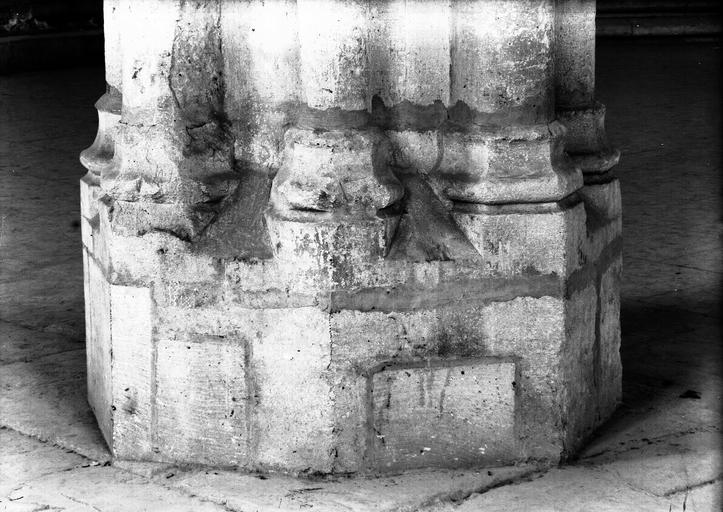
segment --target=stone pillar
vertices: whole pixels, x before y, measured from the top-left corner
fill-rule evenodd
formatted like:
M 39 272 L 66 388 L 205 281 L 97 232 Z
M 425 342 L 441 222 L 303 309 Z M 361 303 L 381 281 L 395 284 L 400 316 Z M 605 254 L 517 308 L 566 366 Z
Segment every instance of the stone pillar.
M 365 1 L 320 0 L 106 1 L 108 92 L 99 102 L 98 140 L 80 158 L 89 170 L 82 187 L 90 403 L 112 452 L 118 458 L 218 465 L 299 473 L 350 473 L 507 464 L 527 460 L 558 461 L 571 455 L 616 406 L 620 387 L 618 296 L 619 262 L 619 195 L 608 179 L 583 187 L 583 174 L 565 146 L 571 135 L 559 104 L 563 31 L 594 37 L 594 27 L 581 25 L 553 0 Z
M 556 24 L 556 65 L 555 88 L 558 120 L 566 126 L 565 149 L 584 174 L 584 186 L 579 192 L 586 206 L 589 253 L 584 256 L 592 261 L 610 261 L 609 269 L 597 273 L 598 300 L 596 323 L 596 335 L 593 353 L 595 361 L 593 379 L 598 395 L 598 417 L 606 417 L 621 396 L 621 368 L 619 358 L 620 333 L 618 327 L 608 328 L 619 323 L 619 283 L 622 266 L 620 244 L 622 233 L 620 183 L 611 170 L 618 162 L 621 153 L 609 144 L 605 129 L 605 106 L 595 99 L 595 42 L 596 0 L 558 0 Z
M 595 100 L 595 36 L 596 0 L 557 0 L 557 14 L 555 28 L 556 45 L 555 58 L 556 63 L 555 86 L 558 119 L 568 128 L 565 140 L 566 149 L 585 174 L 603 173 L 609 170 L 618 162 L 620 152 L 609 145 L 604 127 L 605 113 L 605 106 Z

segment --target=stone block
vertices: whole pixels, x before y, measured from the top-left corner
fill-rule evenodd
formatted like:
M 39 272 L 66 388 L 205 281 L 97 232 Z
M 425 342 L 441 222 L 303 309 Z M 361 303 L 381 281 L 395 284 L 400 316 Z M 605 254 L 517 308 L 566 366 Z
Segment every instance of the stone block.
M 113 413 L 111 407 L 113 402 L 112 375 L 111 301 L 110 287 L 102 270 L 85 248 L 84 253 L 84 288 L 86 304 L 85 314 L 87 363 L 87 379 L 88 401 L 97 419 L 101 431 L 108 445 L 112 446 Z
M 387 251 L 390 236 L 395 226 L 393 218 L 365 218 L 343 223 L 338 220 L 325 218 L 315 214 L 299 221 L 281 218 L 276 212 L 270 211 L 266 215 L 266 220 L 278 265 L 280 279 L 292 285 L 292 289 L 313 292 L 320 290 L 328 290 L 333 287 L 347 286 L 352 283 L 364 280 L 365 272 L 357 273 L 358 268 L 365 269 L 375 263 L 380 264 Z
M 178 3 L 161 0 L 149 0 L 141 2 L 130 0 L 119 0 L 116 28 L 122 36 L 121 41 L 122 68 L 121 85 L 119 89 L 123 91 L 122 119 L 125 123 L 150 126 L 166 123 L 172 115 L 171 108 L 174 102 L 169 77 L 172 62 L 173 46 L 179 14 Z
M 178 218 L 176 214 L 178 205 L 158 205 L 146 208 L 143 204 L 132 202 L 101 202 L 98 209 L 99 213 L 97 220 L 91 224 L 93 228 L 93 246 L 95 257 L 104 268 L 109 280 L 118 284 L 149 283 L 161 274 L 167 278 L 157 284 L 162 290 L 165 283 L 182 283 L 215 282 L 220 280 L 220 270 L 212 257 L 201 252 L 189 252 L 189 243 L 166 231 L 162 224 L 180 231 L 177 222 Z
M 545 296 L 522 296 L 508 300 L 474 299 L 458 293 L 456 299 L 426 310 L 422 303 L 412 310 L 388 311 L 341 310 L 331 315 L 332 367 L 336 369 L 335 385 L 336 427 L 340 445 L 346 443 L 345 449 L 339 448 L 337 463 L 348 471 L 363 467 L 360 454 L 365 436 L 365 426 L 354 413 L 362 408 L 359 397 L 364 396 L 365 382 L 359 378 L 391 360 L 397 365 L 417 365 L 429 360 L 492 357 L 514 359 L 517 369 L 515 423 L 515 445 L 508 448 L 507 455 L 519 458 L 560 459 L 566 450 L 559 426 L 570 415 L 577 414 L 566 406 L 561 390 L 568 384 L 568 377 L 575 371 L 574 378 L 592 382 L 593 370 L 589 359 L 565 358 L 569 374 L 563 374 L 560 359 L 564 347 L 576 355 L 579 348 L 571 349 L 568 344 L 578 344 L 577 333 L 568 333 L 564 326 L 580 321 L 583 332 L 595 332 L 595 305 L 593 296 L 569 299 L 560 296 L 561 290 L 553 286 Z M 585 305 L 585 300 L 592 300 L 592 316 L 578 315 L 578 309 Z M 588 354 L 591 341 L 587 338 Z
M 152 336 L 153 324 L 153 308 L 149 288 L 110 285 L 112 358 L 111 382 L 113 401 L 111 408 L 113 429 L 112 444 L 113 453 L 119 458 L 138 459 L 153 457 L 152 449 L 152 419 L 155 400 L 154 391 L 154 352 Z
M 560 427 L 565 415 L 560 398 L 560 392 L 563 387 L 574 384 L 564 381 L 559 369 L 559 362 L 565 340 L 566 305 L 563 298 L 552 296 L 520 297 L 508 301 L 489 303 L 475 322 L 483 324 L 476 328 L 486 334 L 482 340 L 485 354 L 498 357 L 516 357 L 518 377 L 516 381 L 518 422 L 516 428 L 518 439 L 518 458 L 559 460 L 563 451 Z M 467 328 L 471 330 L 475 327 L 471 325 Z M 474 318 L 470 313 L 467 318 Z
M 254 398 L 254 447 L 257 463 L 263 467 L 280 468 L 295 471 L 329 472 L 333 468 L 334 454 L 333 392 L 329 377 L 330 351 L 329 317 L 327 313 L 315 308 L 269 310 L 259 313 L 259 336 L 254 340 L 251 357 L 254 386 L 249 392 Z
M 496 273 L 505 275 L 522 274 L 532 275 L 554 273 L 563 278 L 567 276 L 578 267 L 580 255 L 585 241 L 585 210 L 582 203 L 570 208 L 552 207 L 548 210 L 524 210 L 509 213 L 503 208 L 496 210 L 487 208 L 487 213 L 477 213 L 461 211 L 452 212 L 454 219 L 483 258 L 485 267 Z
M 567 457 L 576 452 L 589 437 L 595 427 L 599 425 L 594 397 L 596 393 L 595 376 L 597 372 L 596 366 L 597 322 L 598 307 L 596 282 L 592 281 L 588 285 L 573 292 L 565 302 L 565 336 L 560 352 L 559 368 L 561 386 L 558 397 L 564 422 L 563 435 L 563 456 Z
M 606 265 L 608 259 L 621 251 L 622 223 L 621 213 L 622 209 L 619 182 L 616 178 L 612 180 L 600 183 L 587 184 L 580 191 L 586 213 L 587 238 L 584 245 L 583 254 L 585 261 Z
M 182 191 L 180 183 L 180 165 L 183 159 L 181 142 L 171 128 L 161 124 L 135 126 L 127 123 L 121 124 L 115 135 L 114 157 L 112 163 L 103 169 L 101 185 L 104 192 L 118 200 L 153 202 L 178 202 L 180 194 L 188 194 L 187 200 L 193 203 L 190 186 L 188 191 Z M 124 109 L 126 104 L 124 97 Z
M 515 363 L 496 360 L 466 360 L 462 359 L 422 365 L 385 367 L 370 377 L 371 423 L 373 431 L 371 442 L 371 462 L 374 468 L 393 470 L 423 467 L 445 466 L 458 467 L 488 464 L 500 465 L 511 460 L 514 454 L 515 434 Z
M 174 339 L 161 339 L 157 342 L 155 398 L 157 433 L 153 447 L 164 460 L 185 463 L 199 463 L 220 466 L 236 465 L 243 466 L 249 463 L 250 432 L 253 398 L 249 396 L 246 383 L 247 359 L 244 339 L 232 336 L 211 336 L 189 332 Z
M 394 157 L 397 165 L 427 174 L 432 185 L 449 199 L 467 202 L 496 204 L 500 203 L 545 202 L 560 200 L 581 187 L 583 183 L 581 174 L 563 153 L 561 142 L 563 129 L 559 124 L 491 131 L 473 130 L 462 132 L 441 133 L 433 131 L 423 132 L 407 131 L 399 132 L 391 131 L 387 132 L 392 142 Z
M 595 89 L 595 21 L 596 7 L 595 2 L 583 0 L 564 0 L 556 2 L 555 35 L 554 55 L 555 59 L 555 87 L 556 105 L 565 109 L 586 107 L 594 103 Z
M 594 353 L 596 366 L 595 381 L 597 388 L 597 418 L 600 422 L 609 416 L 622 401 L 622 368 L 620 352 L 621 335 L 620 324 L 620 287 L 622 268 L 622 260 L 620 254 L 602 274 L 599 291 L 599 304 L 596 349 Z
M 462 0 L 457 2 L 304 0 L 186 2 L 109 0 L 106 5 L 109 92 L 98 101 L 99 135 L 80 160 L 90 171 L 81 184 L 81 224 L 84 249 L 89 400 L 116 459 L 227 466 L 310 475 L 507 464 L 526 460 L 557 461 L 569 455 L 612 410 L 619 397 L 619 303 L 620 199 L 618 183 L 605 174 L 585 177 L 565 153 L 602 140 L 600 107 L 572 106 L 560 116 L 571 130 L 553 121 L 555 34 L 589 44 L 590 36 L 557 25 L 556 1 Z M 560 69 L 557 78 L 569 86 L 589 68 Z M 570 48 L 571 64 L 590 47 Z

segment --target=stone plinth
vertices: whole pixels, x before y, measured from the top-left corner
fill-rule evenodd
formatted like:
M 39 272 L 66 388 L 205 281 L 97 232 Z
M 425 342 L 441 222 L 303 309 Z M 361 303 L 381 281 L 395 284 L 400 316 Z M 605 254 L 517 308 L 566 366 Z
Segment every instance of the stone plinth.
M 601 170 L 585 185 L 578 154 L 601 150 L 583 142 L 604 136 L 600 106 L 591 99 L 560 107 L 567 74 L 555 72 L 559 61 L 575 69 L 589 69 L 590 52 L 560 50 L 566 32 L 589 43 L 595 30 L 552 0 L 542 1 L 227 1 L 193 2 L 106 0 L 108 91 L 97 104 L 100 118 L 97 141 L 81 157 L 89 172 L 81 183 L 86 290 L 89 401 L 116 458 L 205 464 L 312 474 L 396 471 L 410 468 L 480 466 L 567 458 L 611 414 L 620 398 L 621 372 L 619 354 L 620 203 L 618 181 Z

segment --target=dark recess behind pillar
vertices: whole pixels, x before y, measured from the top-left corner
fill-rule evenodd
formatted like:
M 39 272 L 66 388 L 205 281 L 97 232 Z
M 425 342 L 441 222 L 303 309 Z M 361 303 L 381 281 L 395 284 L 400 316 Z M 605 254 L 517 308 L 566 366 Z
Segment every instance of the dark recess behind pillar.
M 597 0 L 597 35 L 605 37 L 656 36 L 719 36 L 721 32 L 721 0 Z
M 5 74 L 43 69 L 82 66 L 103 66 L 103 37 L 102 28 L 103 0 L 66 0 L 62 1 L 42 0 L 0 0 L 0 74 Z

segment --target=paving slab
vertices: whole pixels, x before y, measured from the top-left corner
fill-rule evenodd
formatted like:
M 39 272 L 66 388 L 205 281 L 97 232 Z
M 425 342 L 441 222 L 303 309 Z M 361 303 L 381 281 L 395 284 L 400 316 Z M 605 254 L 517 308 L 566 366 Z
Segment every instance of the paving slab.
M 0 428 L 0 500 L 22 484 L 59 471 L 63 471 L 89 464 L 89 460 L 70 451 L 37 440 L 6 428 Z
M 83 512 L 138 512 L 142 511 L 165 512 L 213 512 L 229 510 L 223 506 L 149 482 L 145 479 L 111 467 L 99 466 L 92 466 L 59 472 L 36 479 L 21 486 L 9 494 L 0 505 L 9 511 L 61 510 Z
M 598 469 L 574 467 L 550 470 L 551 471 L 530 481 L 522 482 L 497 488 L 476 496 L 472 496 L 460 505 L 442 504 L 429 510 L 436 512 L 470 512 L 475 511 L 496 512 L 655 512 L 681 510 L 682 500 L 677 504 L 677 498 L 661 498 L 631 487 L 623 481 L 610 474 Z
M 678 435 L 672 438 L 646 439 L 644 445 L 631 447 L 627 451 L 613 455 L 605 453 L 599 457 L 585 461 L 613 474 L 632 487 L 644 490 L 654 495 L 664 497 L 717 480 L 723 473 L 721 458 L 722 437 L 719 431 L 703 432 Z
M 48 355 L 66 351 L 84 349 L 85 345 L 83 337 L 65 336 L 56 332 L 49 332 L 12 324 L 5 321 L 0 321 L 0 365 L 15 362 L 27 362 Z
M 73 350 L 54 354 L 28 362 L 17 362 L 0 366 L 0 426 L 9 427 L 20 432 L 74 451 L 95 461 L 106 462 L 110 457 L 86 398 L 85 350 Z
M 686 489 L 669 497 L 679 503 L 685 503 L 685 512 L 718 512 L 723 509 L 723 483 L 720 479 L 714 482 L 708 483 L 692 489 Z
M 412 511 L 437 503 L 463 499 L 470 495 L 541 471 L 541 467 L 532 464 L 479 470 L 442 470 L 412 471 L 394 476 L 305 480 L 279 475 L 253 475 L 232 471 L 205 469 L 186 470 L 172 467 L 160 467 L 161 471 L 152 472 L 152 481 L 222 504 L 234 511 L 268 512 L 282 510 L 301 510 L 310 509 L 321 512 L 353 511 L 357 512 Z M 139 470 L 148 474 L 148 465 L 141 464 Z M 120 467 L 134 469 L 132 464 L 122 463 Z

